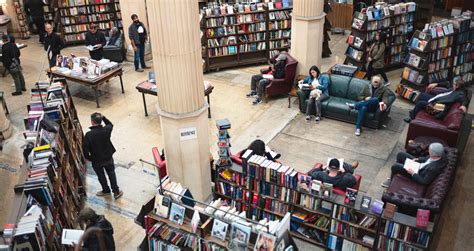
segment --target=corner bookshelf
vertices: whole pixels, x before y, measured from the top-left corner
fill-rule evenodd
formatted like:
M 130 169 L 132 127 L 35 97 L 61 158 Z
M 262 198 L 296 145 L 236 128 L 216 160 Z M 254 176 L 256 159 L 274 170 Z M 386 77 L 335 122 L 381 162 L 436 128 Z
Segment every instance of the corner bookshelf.
M 59 6 L 60 20 L 59 24 L 61 33 L 66 44 L 76 44 L 85 42 L 85 35 L 88 30 L 88 26 L 93 23 L 97 24 L 100 30 L 103 32 L 109 31 L 112 27 L 116 27 L 122 30 L 123 28 L 119 1 L 115 0 L 99 0 L 94 2 L 85 0 L 87 1 L 65 2 L 60 6 Z
M 15 10 L 19 24 L 20 30 L 19 28 L 21 40 L 22 39 L 26 39 L 30 37 L 30 35 L 27 18 L 23 8 L 18 0 L 15 0 L 14 2 Z
M 456 53 L 454 57 L 453 68 L 453 72 L 452 76 L 453 80 L 459 79 L 463 80 L 466 85 L 472 84 L 474 80 L 473 63 L 474 55 L 473 57 L 474 47 L 474 43 L 471 41 L 474 41 L 474 26 L 471 25 L 473 19 L 468 16 L 460 16 L 452 18 L 452 21 L 455 27 L 459 27 L 458 32 L 455 38 L 455 48 L 453 48 Z
M 272 57 L 275 50 L 282 51 L 286 51 L 290 48 L 291 28 L 291 13 L 292 7 L 271 2 L 265 3 L 238 3 L 234 5 L 226 4 L 218 6 L 216 2 L 209 3 L 207 8 L 201 10 L 201 28 L 202 34 L 201 38 L 203 62 L 205 71 L 216 70 L 223 68 L 261 63 L 265 63 Z

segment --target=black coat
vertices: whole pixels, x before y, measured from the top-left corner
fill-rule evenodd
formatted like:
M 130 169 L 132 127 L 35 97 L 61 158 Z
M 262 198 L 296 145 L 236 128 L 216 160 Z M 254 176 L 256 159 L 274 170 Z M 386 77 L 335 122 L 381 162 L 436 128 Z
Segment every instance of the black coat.
M 448 161 L 446 157 L 442 157 L 442 158 L 436 161 L 432 162 L 428 164 L 418 171 L 418 173 L 412 176 L 412 180 L 422 185 L 426 186 L 432 183 L 434 180 L 442 171 L 446 166 L 448 162 Z M 428 158 L 424 157 L 426 158 L 419 158 L 418 162 L 421 163 L 427 162 Z
M 278 61 L 278 62 L 274 64 L 273 78 L 274 77 L 276 79 L 280 79 L 285 78 L 285 68 L 286 64 L 285 61 Z
M 435 117 L 439 119 L 443 119 L 448 113 L 452 105 L 456 103 L 462 103 L 460 104 L 466 107 L 467 107 L 469 103 L 469 101 L 464 90 L 459 89 L 447 95 L 434 99 L 434 100 L 430 102 L 434 104 L 436 103 L 443 104 L 445 105 L 445 109 L 441 112 L 435 115 Z M 450 91 L 452 90 L 447 90 Z
M 9 69 L 11 65 L 14 58 L 16 58 L 19 60 L 20 55 L 20 51 L 16 45 L 15 43 L 8 42 L 2 46 L 2 60 L 3 64 L 6 69 Z
M 113 125 L 107 118 L 103 117 L 103 120 L 106 126 L 94 126 L 90 127 L 90 131 L 86 133 L 83 142 L 83 151 L 84 155 L 87 160 L 91 161 L 93 166 L 101 165 L 107 163 L 109 163 L 112 157 L 116 150 L 113 145 L 110 139 L 113 128 Z
M 48 47 L 50 47 L 50 51 L 54 54 L 60 54 L 61 49 L 64 48 L 64 43 L 60 36 L 57 34 L 53 32 L 49 35 L 47 34 L 44 41 L 44 48 L 47 52 Z
M 114 251 L 115 249 L 115 245 L 113 236 L 114 230 L 113 232 L 113 227 L 109 221 L 102 215 L 99 215 L 98 221 L 94 223 L 88 226 L 87 226 L 86 230 L 91 227 L 96 227 L 102 230 L 102 234 L 106 251 Z M 100 246 L 99 241 L 96 235 L 95 234 L 91 234 L 84 242 L 83 244 L 84 250 L 91 251 L 100 251 Z
M 93 46 L 99 44 L 103 46 L 107 45 L 106 44 L 106 40 L 105 36 L 102 32 L 98 31 L 97 30 L 94 34 L 90 31 L 86 33 L 86 39 L 85 37 L 86 46 L 92 45 Z M 90 52 L 91 59 L 98 60 L 102 59 L 103 52 L 103 48 L 102 48 L 91 51 Z
M 42 0 L 27 0 L 24 5 L 24 9 L 27 15 L 28 15 L 32 17 L 44 17 L 43 2 Z

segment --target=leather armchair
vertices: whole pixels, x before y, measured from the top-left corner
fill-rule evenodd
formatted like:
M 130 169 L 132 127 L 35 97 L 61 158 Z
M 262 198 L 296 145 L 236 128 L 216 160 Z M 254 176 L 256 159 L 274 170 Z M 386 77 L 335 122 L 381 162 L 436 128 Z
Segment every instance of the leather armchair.
M 123 62 L 123 61 L 125 57 L 125 49 L 123 41 L 124 41 L 123 33 L 122 32 L 120 41 L 121 41 L 119 46 L 104 46 L 103 51 L 103 57 L 106 59 L 108 59 L 115 62 Z
M 419 111 L 415 119 L 410 122 L 407 134 L 405 146 L 406 148 L 408 145 L 408 141 L 414 139 L 419 136 L 426 136 L 437 137 L 447 142 L 450 147 L 458 147 L 458 140 L 464 131 L 462 123 L 464 119 L 465 115 L 459 108 L 462 104 L 457 103 L 452 105 L 446 116 L 441 121 L 428 114 L 426 111 Z M 429 94 L 434 95 L 447 91 L 447 89 L 438 87 L 430 91 Z M 466 91 L 469 101 L 471 97 L 471 92 Z
M 153 147 L 152 150 L 152 152 L 155 164 L 157 167 L 159 175 L 159 178 L 162 179 L 167 176 L 166 161 L 161 157 L 160 152 L 157 147 Z
M 351 189 L 359 190 L 360 185 L 362 177 L 361 175 L 357 174 L 354 173 L 353 176 L 354 176 L 356 180 L 356 184 L 350 188 L 353 188 Z M 333 187 L 333 193 L 343 196 L 347 195 L 346 194 L 346 190 L 342 188 L 334 186 Z M 319 169 L 323 167 L 323 164 L 319 163 L 316 163 L 313 167 L 313 169 L 317 168 Z M 304 174 L 307 175 L 310 171 Z
M 269 84 L 266 86 L 263 99 L 266 100 L 271 96 L 282 94 L 288 94 L 293 86 L 298 62 L 287 52 L 283 52 L 287 57 L 285 68 L 285 79 L 275 79 L 271 80 Z M 269 71 L 266 69 L 260 71 L 264 74 Z
M 398 206 L 400 212 L 415 216 L 418 209 L 425 209 L 429 210 L 433 213 L 437 213 L 441 210 L 443 202 L 450 189 L 455 173 L 457 161 L 458 149 L 447 147 L 446 152 L 448 160 L 448 164 L 433 182 L 426 187 L 419 184 L 404 176 L 398 175 L 394 176 L 390 185 L 386 191 L 382 194 L 382 201 L 392 203 Z

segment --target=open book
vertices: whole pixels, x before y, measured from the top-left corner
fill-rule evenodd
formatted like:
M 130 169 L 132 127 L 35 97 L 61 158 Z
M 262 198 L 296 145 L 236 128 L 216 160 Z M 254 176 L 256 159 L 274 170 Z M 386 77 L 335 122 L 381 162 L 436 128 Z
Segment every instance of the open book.
M 99 45 L 93 45 L 95 46 L 89 45 L 85 47 L 90 51 L 93 51 L 98 49 L 99 47 Z
M 404 165 L 404 169 L 409 170 L 407 169 L 411 169 L 416 173 L 418 173 L 421 164 L 411 159 L 407 158 L 405 161 Z
M 261 76 L 265 79 L 271 79 L 269 80 L 273 79 L 273 75 L 269 74 L 264 74 Z
M 63 229 L 62 235 L 62 239 L 61 244 L 66 245 L 73 245 L 73 243 L 78 244 L 80 239 L 84 233 L 84 231 L 83 230 L 71 229 Z

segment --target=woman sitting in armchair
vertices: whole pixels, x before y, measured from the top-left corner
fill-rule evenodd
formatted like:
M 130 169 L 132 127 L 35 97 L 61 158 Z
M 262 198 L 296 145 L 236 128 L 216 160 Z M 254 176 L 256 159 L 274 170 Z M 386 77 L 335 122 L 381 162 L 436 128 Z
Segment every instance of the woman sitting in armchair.
M 311 118 L 311 116 L 316 116 L 315 121 L 318 122 L 321 120 L 322 113 L 321 110 L 321 102 L 329 97 L 328 88 L 329 78 L 320 76 L 320 71 L 317 66 L 313 65 L 309 71 L 309 75 L 303 80 L 299 81 L 299 84 L 304 87 L 306 84 L 310 92 L 310 96 L 306 110 L 306 121 L 309 121 Z

